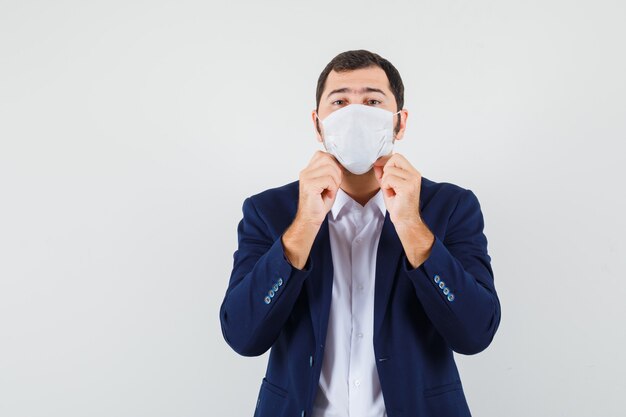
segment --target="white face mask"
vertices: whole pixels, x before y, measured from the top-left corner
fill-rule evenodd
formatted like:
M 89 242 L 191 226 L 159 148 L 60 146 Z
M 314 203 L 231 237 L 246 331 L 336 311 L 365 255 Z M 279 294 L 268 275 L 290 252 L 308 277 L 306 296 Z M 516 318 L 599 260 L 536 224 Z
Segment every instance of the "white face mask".
M 390 154 L 393 148 L 393 117 L 396 113 L 377 107 L 359 104 L 351 104 L 335 111 L 328 115 L 323 121 L 318 117 L 323 126 L 324 144 L 328 152 L 335 156 L 340 163 L 349 171 L 357 175 L 364 174 L 372 168 L 375 161 L 380 157 Z

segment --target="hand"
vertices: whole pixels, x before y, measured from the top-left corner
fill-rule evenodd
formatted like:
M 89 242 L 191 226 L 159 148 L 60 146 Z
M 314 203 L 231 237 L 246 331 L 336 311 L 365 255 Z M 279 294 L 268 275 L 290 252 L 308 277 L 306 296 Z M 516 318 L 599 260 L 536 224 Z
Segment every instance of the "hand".
M 374 164 L 374 168 L 375 176 L 381 186 L 386 207 L 390 214 L 390 218 L 395 226 L 409 226 L 421 223 L 421 218 L 419 210 L 419 206 L 421 187 L 421 173 L 411 165 L 405 157 L 398 153 L 392 155 L 379 158 Z
M 300 172 L 299 179 L 299 199 L 296 217 L 299 221 L 320 226 L 326 215 L 332 207 L 336 198 L 337 193 L 343 178 L 343 174 L 338 162 L 330 153 L 319 150 L 315 152 L 307 167 Z
M 306 265 L 315 238 L 328 212 L 332 208 L 344 174 L 334 156 L 324 151 L 316 151 L 306 168 L 301 171 L 299 177 L 299 197 L 297 213 L 292 223 L 282 236 L 285 255 L 291 265 L 298 269 L 303 269 Z
M 401 155 L 397 153 L 381 158 L 374 164 L 375 175 L 381 187 L 386 206 L 404 249 L 408 260 L 412 267 L 416 268 L 424 262 L 430 255 L 435 239 L 434 235 L 422 220 L 419 209 L 422 175 Z

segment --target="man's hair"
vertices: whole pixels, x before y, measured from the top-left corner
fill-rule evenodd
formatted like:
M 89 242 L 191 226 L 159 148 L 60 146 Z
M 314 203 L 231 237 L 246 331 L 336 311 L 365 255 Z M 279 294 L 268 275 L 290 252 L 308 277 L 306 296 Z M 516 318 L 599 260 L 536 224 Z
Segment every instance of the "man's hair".
M 375 53 L 362 49 L 360 50 L 352 50 L 340 53 L 330 61 L 321 73 L 318 79 L 316 94 L 316 111 L 319 110 L 319 106 L 322 94 L 324 90 L 326 81 L 331 71 L 342 72 L 377 66 L 383 69 L 388 79 L 390 89 L 394 95 L 397 106 L 397 111 L 401 110 L 404 105 L 404 86 L 400 75 L 398 71 L 389 61 Z M 397 132 L 400 127 L 400 117 L 395 130 Z M 315 120 L 319 132 L 319 120 Z

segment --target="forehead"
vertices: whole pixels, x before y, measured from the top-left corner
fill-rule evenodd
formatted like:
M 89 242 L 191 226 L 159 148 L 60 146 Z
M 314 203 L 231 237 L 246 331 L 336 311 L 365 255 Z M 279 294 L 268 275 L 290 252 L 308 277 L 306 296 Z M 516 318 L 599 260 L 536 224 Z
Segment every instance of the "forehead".
M 329 92 L 339 88 L 359 89 L 363 87 L 369 87 L 378 88 L 384 91 L 388 96 L 392 94 L 389 87 L 389 81 L 383 69 L 377 66 L 371 66 L 371 67 L 339 72 L 332 70 L 329 74 L 325 84 L 323 95 L 324 98 Z

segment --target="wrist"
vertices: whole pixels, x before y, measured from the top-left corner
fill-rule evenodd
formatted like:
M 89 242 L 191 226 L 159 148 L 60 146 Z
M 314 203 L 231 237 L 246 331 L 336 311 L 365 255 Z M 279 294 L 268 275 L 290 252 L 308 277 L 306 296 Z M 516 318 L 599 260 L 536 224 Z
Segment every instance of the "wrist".
M 284 254 L 290 264 L 294 267 L 301 270 L 305 267 L 315 238 L 320 227 L 310 223 L 305 223 L 293 220 L 294 221 L 284 233 L 281 237 L 284 250 Z
M 396 228 L 399 237 L 402 243 L 408 260 L 412 267 L 416 268 L 422 264 L 429 257 L 435 241 L 435 236 L 430 230 L 425 223 L 421 222 L 422 223 L 408 223 L 402 224 Z

